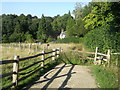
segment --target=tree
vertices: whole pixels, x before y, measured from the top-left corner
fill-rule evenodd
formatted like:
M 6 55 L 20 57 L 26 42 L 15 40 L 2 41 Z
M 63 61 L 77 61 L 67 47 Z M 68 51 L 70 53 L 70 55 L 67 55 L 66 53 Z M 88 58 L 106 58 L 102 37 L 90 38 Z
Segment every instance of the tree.
M 83 18 L 88 15 L 91 11 L 92 10 L 92 6 L 90 2 L 89 1 L 88 5 L 85 5 L 83 9 L 82 16 Z
M 74 31 L 75 27 L 74 29 L 75 21 L 73 18 L 70 18 L 67 22 L 66 28 L 66 32 L 67 36 L 73 36 L 74 35 Z
M 58 16 L 57 19 L 56 17 L 52 23 L 52 29 L 54 34 L 54 38 L 58 38 L 57 37 L 60 33 L 62 29 L 66 30 L 67 22 L 70 18 L 73 18 L 70 13 L 70 12 L 69 10 L 68 14 L 64 14 L 63 16 Z
M 26 41 L 30 43 L 34 41 L 34 40 L 31 34 L 28 33 L 30 32 L 26 32 L 25 37 L 26 35 Z
M 81 17 L 80 19 L 77 19 L 75 24 L 74 27 L 75 27 L 74 31 L 74 35 L 79 37 L 83 37 L 88 31 L 89 30 L 84 28 L 85 23 L 86 22 L 82 21 Z
M 36 38 L 37 36 L 38 26 L 39 22 L 38 19 L 36 19 L 32 20 L 32 23 L 28 26 L 29 34 L 31 34 L 34 39 L 38 39 Z
M 75 17 L 75 19 L 82 18 L 83 10 L 82 4 L 80 3 L 76 3 L 75 10 L 73 10 L 73 13 Z
M 54 20 L 51 24 L 52 26 L 52 36 L 53 38 L 57 38 L 57 36 L 58 36 L 60 32 L 60 28 L 58 24 L 57 18 L 55 19 Z
M 47 38 L 46 32 L 47 34 L 46 29 L 46 23 L 44 15 L 42 15 L 42 17 L 39 23 L 37 34 L 37 39 L 41 41 L 42 42 L 46 42 Z
M 91 5 L 92 5 L 92 9 L 90 13 L 86 16 L 85 16 L 83 20 L 84 20 L 86 24 L 85 27 L 85 28 L 89 29 L 87 28 L 93 29 L 97 27 L 107 25 L 111 25 L 112 27 L 113 24 L 119 26 L 117 22 L 116 24 L 116 20 L 118 22 L 115 18 L 117 17 L 118 20 L 119 18 L 119 14 L 115 14 L 116 10 L 117 10 L 118 13 L 120 13 L 120 9 L 118 9 L 114 8 L 118 5 L 120 5 L 119 1 L 118 3 L 117 1 L 116 4 L 113 2 L 92 2 Z

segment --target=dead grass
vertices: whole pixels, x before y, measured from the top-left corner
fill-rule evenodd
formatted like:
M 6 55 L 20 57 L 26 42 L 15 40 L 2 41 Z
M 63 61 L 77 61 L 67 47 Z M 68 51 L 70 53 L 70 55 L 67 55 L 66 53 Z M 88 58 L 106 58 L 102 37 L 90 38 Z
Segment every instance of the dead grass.
M 37 52 L 33 50 L 26 49 L 14 48 L 2 47 L 2 60 L 5 60 L 9 59 L 7 60 L 13 59 L 15 55 L 19 55 L 21 57 L 19 58 L 26 57 L 37 54 L 37 53 L 41 53 L 39 52 Z
M 49 43 L 49 45 L 47 48 L 47 44 L 43 44 L 39 45 L 38 44 L 32 45 L 32 47 L 30 51 L 26 45 L 26 48 L 12 47 L 8 47 L 2 46 L 1 50 L 2 49 L 1 53 L 2 59 L 2 60 L 13 59 L 15 55 L 19 55 L 21 57 L 19 58 L 26 57 L 37 54 L 37 53 L 41 53 L 42 50 L 46 50 L 45 51 L 49 49 L 51 50 L 52 49 L 56 48 L 60 48 L 65 51 L 72 50 L 82 50 L 82 46 L 84 45 L 80 44 L 76 44 L 72 43 L 66 44 L 59 44 Z M 36 46 L 34 45 L 38 45 L 38 49 L 36 52 Z

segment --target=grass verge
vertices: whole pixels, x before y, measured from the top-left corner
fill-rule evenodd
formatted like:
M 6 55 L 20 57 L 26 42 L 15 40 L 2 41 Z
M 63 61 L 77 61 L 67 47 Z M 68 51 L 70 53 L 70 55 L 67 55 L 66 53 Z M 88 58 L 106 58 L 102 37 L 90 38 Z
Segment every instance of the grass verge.
M 98 84 L 100 87 L 101 88 L 118 88 L 118 80 L 116 72 L 117 74 L 117 70 L 114 70 L 114 71 L 107 67 L 97 66 L 99 65 L 95 65 L 91 66 L 91 68 L 92 72 L 96 78 L 96 80 Z

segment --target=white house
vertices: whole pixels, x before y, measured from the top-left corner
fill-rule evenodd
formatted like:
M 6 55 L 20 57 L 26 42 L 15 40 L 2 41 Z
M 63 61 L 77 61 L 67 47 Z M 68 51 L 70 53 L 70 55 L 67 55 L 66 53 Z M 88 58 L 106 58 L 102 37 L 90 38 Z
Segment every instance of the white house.
M 58 38 L 62 39 L 66 37 L 66 33 L 63 29 L 60 34 L 60 37 Z

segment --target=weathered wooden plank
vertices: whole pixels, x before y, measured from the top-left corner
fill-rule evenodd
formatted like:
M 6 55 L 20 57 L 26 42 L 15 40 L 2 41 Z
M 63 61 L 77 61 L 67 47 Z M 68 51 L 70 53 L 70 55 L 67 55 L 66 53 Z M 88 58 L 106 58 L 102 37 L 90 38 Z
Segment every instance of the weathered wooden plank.
M 44 55 L 45 51 L 42 51 L 43 56 L 42 54 L 41 59 L 43 62 L 41 64 L 42 67 L 44 67 L 44 63 L 45 53 Z
M 46 52 L 43 54 L 49 54 L 53 52 L 54 51 L 49 51 L 51 52 Z
M 4 61 L 0 61 L 0 66 L 2 64 L 6 64 L 13 63 L 16 61 L 14 60 L 2 60 Z
M 7 73 L 0 75 L 0 79 L 11 75 L 15 73 L 16 72 L 10 72 L 8 73 Z
M 19 79 L 18 82 L 19 82 L 27 78 L 32 75 L 44 67 L 40 67 L 40 68 L 36 70 L 28 75 Z M 50 64 L 45 64 L 47 65 L 43 65 L 46 66 Z
M 98 55 L 107 56 L 106 54 L 98 53 L 97 52 Z
M 43 60 L 48 60 L 48 59 L 53 57 L 54 56 L 50 56 L 46 58 Z
M 53 51 L 52 56 L 53 54 L 52 60 L 55 60 L 56 53 L 56 49 L 53 49 Z
M 56 55 L 58 59 L 60 53 L 59 48 L 56 49 Z
M 90 57 L 85 57 L 88 59 L 93 59 L 91 60 L 95 59 Z
M 9 88 L 15 85 L 15 83 L 12 83 L 6 87 L 3 87 L 2 90 L 6 90 L 11 89 Z
M 40 54 L 38 54 L 36 55 L 23 58 L 20 58 L 19 62 L 20 61 L 24 61 L 24 60 L 33 58 L 43 55 L 41 52 Z
M 33 69 L 32 69 L 29 71 L 26 70 L 26 72 L 22 72 L 18 74 L 20 75 L 24 75 L 29 74 L 35 70 L 41 67 L 38 66 L 36 67 Z
M 43 60 L 39 61 L 38 61 L 28 66 L 21 69 L 19 69 L 19 73 L 20 72 L 29 68 L 41 62 L 43 62 Z
M 110 53 L 116 55 L 120 54 L 120 53 Z
M 94 54 L 95 54 L 95 52 L 91 52 L 81 51 L 72 50 L 70 51 L 74 51 L 82 53 Z
M 107 59 L 102 59 L 105 61 L 107 61 Z

